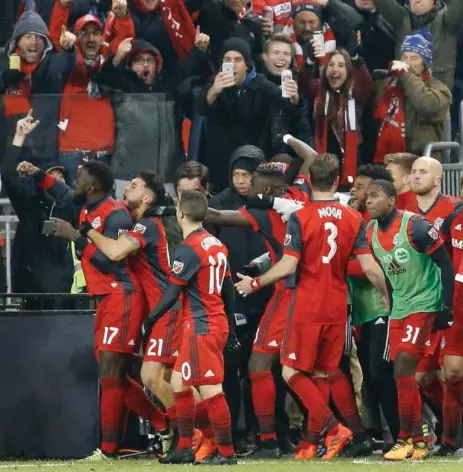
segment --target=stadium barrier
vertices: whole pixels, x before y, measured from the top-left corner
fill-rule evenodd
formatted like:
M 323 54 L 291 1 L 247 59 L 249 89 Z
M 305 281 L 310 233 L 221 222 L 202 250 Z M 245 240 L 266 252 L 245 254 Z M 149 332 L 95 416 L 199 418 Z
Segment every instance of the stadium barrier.
M 0 357 L 3 361 L 0 371 L 0 418 L 0 458 L 49 459 L 62 459 L 81 458 L 90 454 L 97 447 L 99 435 L 98 414 L 98 389 L 97 368 L 93 352 L 94 312 L 86 311 L 77 312 L 41 311 L 31 312 L 6 310 L 0 313 Z

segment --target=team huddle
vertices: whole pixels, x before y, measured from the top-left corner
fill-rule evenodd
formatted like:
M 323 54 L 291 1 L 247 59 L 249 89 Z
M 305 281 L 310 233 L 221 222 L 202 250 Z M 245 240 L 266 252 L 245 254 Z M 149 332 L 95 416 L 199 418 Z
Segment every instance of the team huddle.
M 456 450 L 463 408 L 463 320 L 461 304 L 463 276 L 460 260 L 459 233 L 462 229 L 463 207 L 458 200 L 438 194 L 442 168 L 433 158 L 418 158 L 411 167 L 411 177 L 417 181 L 416 198 L 399 198 L 396 185 L 405 162 L 391 158 L 391 175 L 372 166 L 359 169 L 349 204 L 341 203 L 336 193 L 340 174 L 338 158 L 329 154 L 318 156 L 300 141 L 289 136 L 288 142 L 305 161 L 292 187 L 285 185 L 283 168 L 277 163 L 261 164 L 252 177 L 252 191 L 246 207 L 234 212 L 209 208 L 206 197 L 193 189 L 181 192 L 176 209 L 167 207 L 163 183 L 151 172 L 140 173 L 126 188 L 123 202 L 110 197 L 114 182 L 108 167 L 96 161 L 81 165 L 73 191 L 53 176 L 40 171 L 35 173 L 40 186 L 56 199 L 71 191 L 75 202 L 81 204 L 78 229 L 58 219 L 53 236 L 72 240 L 81 260 L 89 294 L 99 298 L 95 324 L 95 354 L 98 360 L 101 391 L 101 445 L 94 458 L 117 455 L 124 408 L 131 410 L 150 421 L 163 440 L 162 463 L 236 464 L 236 457 L 232 441 L 230 413 L 222 388 L 224 373 L 223 351 L 240 349 L 235 330 L 234 297 L 248 295 L 270 284 L 275 289 L 259 325 L 250 361 L 252 396 L 260 431 L 259 448 L 253 457 L 280 458 L 275 429 L 275 388 L 271 372 L 272 363 L 279 357 L 285 382 L 308 411 L 307 430 L 295 456 L 295 460 L 332 459 L 356 441 L 363 445 L 367 439 L 349 381 L 340 367 L 347 336 L 349 295 L 353 302 L 353 320 L 363 334 L 374 324 L 382 329 L 373 335 L 362 334 L 360 344 L 383 348 L 383 360 L 393 362 L 393 386 L 399 411 L 394 414 L 378 392 L 377 398 L 395 443 L 383 456 L 389 460 L 422 459 L 430 453 L 421 414 L 421 398 L 416 372 L 436 373 L 432 380 L 442 386 L 436 372 L 444 370 L 442 455 Z M 232 283 L 226 245 L 203 228 L 205 224 L 249 227 L 263 236 L 268 249 L 268 266 L 257 278 L 239 274 L 240 282 Z M 184 236 L 170 261 L 163 218 L 173 211 Z M 157 407 L 128 373 L 130 357 L 143 347 L 142 381 L 164 407 Z M 17 168 L 21 174 L 31 173 L 31 164 L 23 162 Z M 336 405 L 337 417 L 330 408 L 330 399 Z M 32 116 L 22 124 L 33 128 Z M 362 299 L 363 313 L 355 304 Z

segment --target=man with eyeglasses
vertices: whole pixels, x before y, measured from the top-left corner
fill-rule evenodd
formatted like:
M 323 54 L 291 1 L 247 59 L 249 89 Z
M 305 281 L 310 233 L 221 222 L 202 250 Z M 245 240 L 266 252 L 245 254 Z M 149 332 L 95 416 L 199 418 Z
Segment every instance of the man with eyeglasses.
M 76 46 L 77 60 L 77 65 L 66 84 L 61 102 L 58 127 L 59 131 L 59 164 L 66 168 L 71 182 L 75 180 L 78 168 L 84 156 L 95 155 L 100 158 L 113 150 L 115 127 L 113 112 L 109 100 L 102 98 L 97 82 L 96 77 L 109 55 L 110 46 L 103 41 L 103 24 L 99 18 L 88 13 L 77 20 L 74 27 L 74 32 L 77 38 Z M 126 38 L 134 36 L 134 29 L 132 21 L 127 12 L 127 4 L 125 0 L 114 0 L 112 6 L 112 12 L 114 19 L 106 26 L 105 41 L 107 36 L 111 38 L 111 46 L 116 49 L 118 44 Z M 61 23 L 51 25 L 51 31 L 61 30 L 65 32 L 70 13 L 70 2 L 56 2 L 55 9 L 59 14 L 54 15 Z

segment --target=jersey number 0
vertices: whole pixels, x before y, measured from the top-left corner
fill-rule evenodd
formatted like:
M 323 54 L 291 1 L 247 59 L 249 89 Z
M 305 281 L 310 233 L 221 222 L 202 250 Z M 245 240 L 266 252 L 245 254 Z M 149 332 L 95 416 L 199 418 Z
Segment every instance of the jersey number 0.
M 338 234 L 338 228 L 334 223 L 330 222 L 325 222 L 324 227 L 325 231 L 328 231 L 329 233 L 326 240 L 328 244 L 329 248 L 329 252 L 327 256 L 322 256 L 322 264 L 329 264 L 331 260 L 335 255 L 337 251 L 337 247 L 336 238 Z

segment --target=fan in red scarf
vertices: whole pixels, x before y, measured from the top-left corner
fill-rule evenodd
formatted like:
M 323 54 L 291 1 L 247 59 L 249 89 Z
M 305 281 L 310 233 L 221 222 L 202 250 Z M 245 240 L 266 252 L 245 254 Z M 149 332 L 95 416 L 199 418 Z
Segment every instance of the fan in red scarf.
M 334 34 L 332 30 L 328 24 L 323 22 L 322 13 L 322 6 L 326 5 L 327 0 L 301 0 L 303 1 L 293 3 L 291 17 L 284 28 L 283 32 L 291 35 L 295 48 L 296 67 L 299 71 L 302 67 L 304 59 L 304 48 L 311 44 L 311 52 L 309 55 L 314 62 L 318 62 L 319 65 L 323 65 L 325 61 L 325 55 L 336 48 L 336 42 Z M 320 30 L 323 34 L 323 38 L 313 34 Z
M 392 77 L 386 85 L 375 110 L 375 119 L 380 121 L 380 126 L 373 163 L 383 163 L 385 155 L 391 153 L 402 153 L 406 151 L 406 127 L 405 104 L 406 96 L 401 79 L 409 73 L 414 74 L 427 82 L 431 76 L 432 48 L 431 36 L 428 30 L 424 29 L 413 35 L 405 37 L 401 49 L 401 60 L 392 62 L 389 67 L 389 72 Z M 412 55 L 418 55 L 422 57 L 422 64 L 417 64 Z

